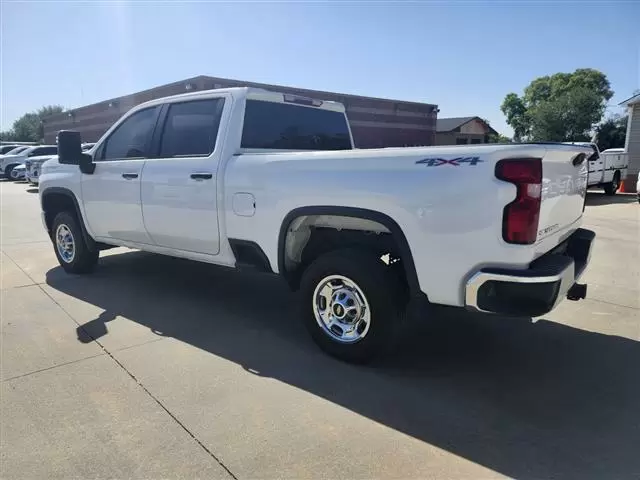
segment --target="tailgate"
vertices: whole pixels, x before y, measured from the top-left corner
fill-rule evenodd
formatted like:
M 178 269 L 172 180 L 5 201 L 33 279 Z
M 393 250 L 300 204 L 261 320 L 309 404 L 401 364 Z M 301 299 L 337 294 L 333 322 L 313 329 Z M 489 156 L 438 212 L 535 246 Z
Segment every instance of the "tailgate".
M 591 148 L 575 145 L 556 145 L 547 147 L 543 160 L 543 179 L 541 197 L 541 205 L 537 241 L 562 232 L 575 223 L 582 216 L 586 194 L 588 175 L 588 163 L 587 159 L 591 152 Z

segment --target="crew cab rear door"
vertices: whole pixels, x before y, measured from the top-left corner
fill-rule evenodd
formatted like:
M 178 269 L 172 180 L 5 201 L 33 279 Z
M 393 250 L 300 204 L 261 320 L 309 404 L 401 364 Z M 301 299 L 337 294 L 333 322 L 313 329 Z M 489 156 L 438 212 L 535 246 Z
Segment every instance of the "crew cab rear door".
M 216 255 L 220 247 L 217 207 L 217 174 L 223 143 L 219 134 L 225 105 L 230 99 L 223 95 L 195 99 L 185 99 L 164 104 L 154 142 L 155 155 L 146 162 L 142 175 L 141 194 L 144 225 L 154 244 L 158 246 L 184 251 Z

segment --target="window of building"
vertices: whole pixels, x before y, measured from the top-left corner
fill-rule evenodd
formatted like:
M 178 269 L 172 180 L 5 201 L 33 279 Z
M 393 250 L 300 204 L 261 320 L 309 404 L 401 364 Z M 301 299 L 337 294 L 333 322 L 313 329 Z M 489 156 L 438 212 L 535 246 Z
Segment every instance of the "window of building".
M 281 103 L 252 100 L 247 100 L 241 146 L 245 148 L 262 149 L 315 150 L 333 150 L 352 149 L 346 116 L 340 112 L 311 107 Z
M 467 143 L 467 138 L 456 138 L 456 145 L 466 145 Z
M 103 160 L 111 160 L 129 158 L 144 158 L 148 156 L 148 150 L 150 138 L 154 128 L 159 107 L 153 107 L 136 112 L 130 116 L 112 132 L 106 140 L 103 148 L 101 148 L 101 155 Z
M 170 104 L 163 130 L 160 153 L 160 157 L 195 156 L 208 156 L 214 151 L 224 104 L 224 98 L 210 99 Z

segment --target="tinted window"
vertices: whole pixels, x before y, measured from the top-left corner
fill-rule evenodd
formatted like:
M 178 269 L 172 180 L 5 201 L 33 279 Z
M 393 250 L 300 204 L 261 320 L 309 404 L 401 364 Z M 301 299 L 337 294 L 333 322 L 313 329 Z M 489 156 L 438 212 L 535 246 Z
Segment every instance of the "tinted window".
M 346 118 L 343 113 L 315 108 L 288 104 L 248 100 L 246 106 L 241 147 L 246 148 L 308 150 L 339 150 L 352 148 Z
M 594 161 L 599 159 L 599 156 L 597 148 L 593 145 L 591 145 L 592 151 L 593 149 L 593 154 L 589 157 L 588 161 Z
M 209 155 L 214 149 L 224 103 L 224 99 L 218 98 L 190 102 L 170 104 L 164 126 L 161 144 L 160 157 L 188 156 Z
M 49 146 L 51 147 L 40 147 L 36 148 L 31 152 L 27 155 L 31 157 L 34 156 L 55 155 L 57 154 L 57 147 L 53 146 Z
M 2 146 L 0 149 L 0 154 L 5 154 L 11 151 L 12 150 L 16 149 L 16 146 L 14 145 L 11 145 L 7 146 Z
M 155 125 L 156 115 L 158 107 L 152 107 L 135 113 L 129 117 L 106 139 L 102 159 L 144 158 L 148 155 L 147 148 L 149 143 L 149 139 Z
M 9 155 L 14 155 L 22 153 L 30 147 L 25 146 L 21 146 L 13 149 L 6 153 Z

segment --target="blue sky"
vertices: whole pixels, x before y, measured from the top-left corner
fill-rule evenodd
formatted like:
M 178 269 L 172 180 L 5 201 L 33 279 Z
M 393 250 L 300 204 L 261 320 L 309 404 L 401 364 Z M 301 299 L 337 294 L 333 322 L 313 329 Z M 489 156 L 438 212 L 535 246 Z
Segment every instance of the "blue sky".
M 479 1 L 417 2 L 315 2 L 311 3 L 169 2 L 19 2 L 1 1 L 1 93 L 0 128 L 5 129 L 22 114 L 46 104 L 58 104 L 72 108 L 197 75 L 208 75 L 439 104 L 440 117 L 476 115 L 488 118 L 496 130 L 511 133 L 499 108 L 506 93 L 519 92 L 535 77 L 583 67 L 597 68 L 607 75 L 615 92 L 610 113 L 621 112 L 616 105 L 640 86 L 640 1 L 529 2 Z

